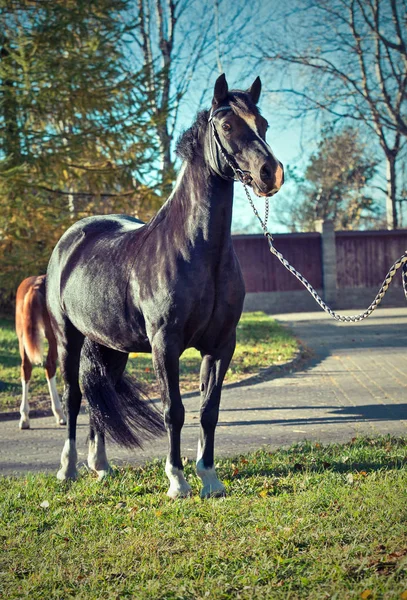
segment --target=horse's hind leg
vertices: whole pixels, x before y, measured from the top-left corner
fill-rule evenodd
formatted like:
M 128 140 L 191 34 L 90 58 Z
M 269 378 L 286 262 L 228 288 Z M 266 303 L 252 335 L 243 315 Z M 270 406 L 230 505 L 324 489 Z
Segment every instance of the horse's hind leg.
M 222 383 L 234 352 L 235 344 L 234 338 L 222 350 L 216 358 L 211 355 L 203 355 L 201 370 L 201 408 L 200 412 L 201 426 L 197 457 L 197 474 L 201 478 L 203 485 L 201 492 L 201 497 L 217 497 L 225 495 L 225 487 L 217 476 L 214 465 L 214 443 L 215 431 L 218 420 Z
M 80 378 L 85 394 L 95 385 L 94 377 L 98 377 L 98 384 L 101 384 L 100 366 L 104 369 L 112 384 L 115 385 L 121 377 L 124 371 L 127 361 L 128 355 L 105 347 L 86 338 L 82 351 L 80 369 Z M 106 453 L 105 444 L 105 433 L 103 425 L 100 418 L 96 419 L 92 413 L 91 401 L 94 399 L 89 397 L 89 404 L 91 408 L 88 459 L 88 464 L 90 468 L 98 474 L 99 479 L 103 478 L 109 473 L 110 469 Z
M 81 401 L 82 396 L 79 385 L 79 366 L 81 350 L 83 344 L 84 336 L 65 318 L 63 324 L 56 328 L 56 333 L 58 340 L 61 373 L 64 381 L 65 387 L 63 399 L 67 410 L 67 436 L 61 456 L 61 467 L 57 474 L 58 480 L 76 479 L 77 475 L 76 428 Z
M 46 376 L 51 400 L 52 411 L 55 417 L 57 424 L 62 425 L 66 425 L 66 418 L 64 413 L 62 407 L 56 385 L 56 380 L 55 376 L 56 372 L 57 354 L 57 344 L 53 333 L 50 324 L 46 323 L 45 332 L 49 346 L 45 367 Z
M 101 427 L 97 426 L 93 418 L 91 412 L 90 417 L 90 424 L 89 443 L 88 456 L 87 460 L 89 468 L 97 473 L 99 479 L 103 479 L 111 470 L 107 457 L 105 445 L 105 434 Z
M 22 393 L 22 397 L 20 407 L 20 413 L 21 417 L 19 423 L 19 429 L 30 429 L 29 416 L 29 405 L 28 400 L 29 384 L 31 376 L 32 370 L 32 366 L 30 361 L 25 351 L 23 343 L 21 338 L 19 338 L 19 347 L 21 359 L 21 371 Z

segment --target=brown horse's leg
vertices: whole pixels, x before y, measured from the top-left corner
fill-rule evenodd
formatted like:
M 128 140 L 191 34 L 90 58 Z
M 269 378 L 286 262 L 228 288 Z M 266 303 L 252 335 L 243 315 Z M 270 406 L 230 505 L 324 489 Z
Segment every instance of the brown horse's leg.
M 49 322 L 49 318 L 44 319 L 45 325 L 45 334 L 48 341 L 49 347 L 45 365 L 45 370 L 51 401 L 52 411 L 58 425 L 66 425 L 66 418 L 64 413 L 62 407 L 56 385 L 56 377 L 55 379 L 57 360 L 57 343 Z
M 32 366 L 30 361 L 25 351 L 22 339 L 20 336 L 19 341 L 19 348 L 21 359 L 21 372 L 22 392 L 22 396 L 20 408 L 20 414 L 21 416 L 19 424 L 19 429 L 30 429 L 29 416 L 29 405 L 28 400 L 29 384 L 32 372 Z
M 234 338 L 222 350 L 216 358 L 211 355 L 203 355 L 201 370 L 201 409 L 200 413 L 201 423 L 200 437 L 198 445 L 197 464 L 197 474 L 201 478 L 203 485 L 201 492 L 201 497 L 217 497 L 225 495 L 225 488 L 216 475 L 214 464 L 214 443 L 215 431 L 218 420 L 222 384 L 234 352 L 235 344 Z
M 152 354 L 154 367 L 160 387 L 161 395 L 164 411 L 164 420 L 169 439 L 169 452 L 167 458 L 165 470 L 170 482 L 170 487 L 167 493 L 171 498 L 186 497 L 191 494 L 191 488 L 184 477 L 181 456 L 181 430 L 184 423 L 185 410 L 183 406 L 179 389 L 179 354 L 177 342 L 170 339 L 161 331 L 154 336 L 152 343 Z

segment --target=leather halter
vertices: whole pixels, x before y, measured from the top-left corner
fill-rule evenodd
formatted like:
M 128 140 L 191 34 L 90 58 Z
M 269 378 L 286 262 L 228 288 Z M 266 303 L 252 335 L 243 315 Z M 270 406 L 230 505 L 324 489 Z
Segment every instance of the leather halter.
M 210 150 L 213 163 L 212 167 L 218 176 L 226 180 L 236 180 L 246 184 L 250 184 L 252 177 L 249 171 L 241 169 L 238 164 L 234 156 L 227 152 L 227 150 L 223 147 L 214 123 L 213 118 L 217 113 L 224 111 L 230 111 L 233 109 L 229 106 L 223 106 L 211 111 L 208 120 L 211 125 L 213 137 L 215 141 L 216 149 L 216 156 L 211 139 Z M 219 152 L 226 163 L 233 171 L 233 176 L 228 176 L 222 172 L 222 166 L 219 159 Z

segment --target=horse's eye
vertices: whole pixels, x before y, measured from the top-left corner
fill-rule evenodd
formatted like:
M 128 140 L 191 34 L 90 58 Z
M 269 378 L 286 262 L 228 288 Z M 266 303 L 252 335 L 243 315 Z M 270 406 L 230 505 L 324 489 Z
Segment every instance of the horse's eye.
M 228 123 L 223 123 L 222 125 L 222 129 L 225 131 L 230 131 L 231 129 L 231 125 Z

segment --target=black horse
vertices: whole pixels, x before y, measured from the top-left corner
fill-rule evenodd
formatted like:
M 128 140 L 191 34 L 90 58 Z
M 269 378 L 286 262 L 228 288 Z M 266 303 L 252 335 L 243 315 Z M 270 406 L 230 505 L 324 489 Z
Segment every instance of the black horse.
M 67 439 L 62 454 L 58 479 L 75 478 L 77 457 L 75 446 L 76 425 L 81 399 L 81 388 L 91 408 L 88 465 L 102 477 L 109 469 L 105 451 L 105 432 L 120 443 L 130 446 L 140 445 L 141 432 L 150 436 L 163 430 L 161 418 L 140 396 L 135 386 L 123 375 L 129 352 L 152 352 L 154 368 L 159 382 L 169 443 L 166 472 L 171 484 L 167 495 L 173 498 L 189 495 L 191 489 L 184 477 L 180 447 L 184 410 L 179 389 L 179 357 L 187 347 L 195 347 L 202 355 L 200 380 L 201 402 L 197 471 L 203 483 L 202 496 L 224 496 L 225 488 L 217 478 L 214 466 L 214 436 L 218 417 L 222 382 L 234 352 L 236 327 L 241 314 L 245 291 L 241 273 L 231 240 L 231 226 L 234 176 L 244 179 L 258 196 L 272 196 L 283 184 L 283 169 L 265 140 L 267 122 L 256 107 L 262 86 L 258 77 L 247 91 L 229 90 L 223 74 L 216 81 L 211 110 L 200 112 L 191 128 L 182 135 L 177 146 L 178 155 L 184 160 L 175 188 L 166 202 L 147 225 L 129 216 L 117 215 L 86 218 L 73 225 L 62 237 L 53 251 L 47 274 L 47 302 L 58 344 L 61 369 L 65 384 L 64 398 L 68 415 Z

